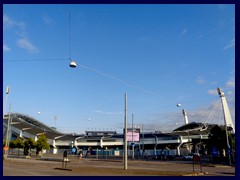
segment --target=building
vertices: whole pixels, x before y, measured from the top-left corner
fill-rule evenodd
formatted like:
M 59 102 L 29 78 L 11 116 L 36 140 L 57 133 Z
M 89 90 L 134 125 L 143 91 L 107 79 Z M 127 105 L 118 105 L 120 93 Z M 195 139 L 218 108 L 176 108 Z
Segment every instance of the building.
M 65 150 L 75 148 L 77 153 L 81 150 L 86 150 L 90 148 L 93 150 L 99 149 L 98 150 L 104 149 L 113 150 L 124 150 L 124 139 L 123 134 L 118 134 L 114 131 L 86 131 L 85 134 L 66 134 L 59 132 L 54 128 L 49 127 L 35 119 L 26 115 L 18 113 L 12 113 L 11 116 L 5 115 L 3 119 L 3 131 L 4 137 L 6 136 L 8 121 L 10 121 L 10 126 L 9 130 L 11 139 L 16 139 L 18 136 L 24 139 L 33 138 L 31 139 L 37 140 L 38 136 L 44 133 L 48 139 L 48 143 L 50 144 L 51 151 L 49 152 L 54 154 L 61 153 Z M 128 142 L 129 149 L 132 149 L 133 146 L 135 154 L 139 154 L 141 152 L 146 151 L 148 155 L 159 155 L 163 153 L 170 155 L 184 155 L 193 152 L 204 153 L 208 143 L 211 132 L 211 129 L 217 125 L 212 124 L 194 123 L 190 123 L 176 129 L 170 133 L 163 133 L 159 132 L 145 133 L 140 132 L 139 137 L 139 141 L 132 143 L 132 141 Z

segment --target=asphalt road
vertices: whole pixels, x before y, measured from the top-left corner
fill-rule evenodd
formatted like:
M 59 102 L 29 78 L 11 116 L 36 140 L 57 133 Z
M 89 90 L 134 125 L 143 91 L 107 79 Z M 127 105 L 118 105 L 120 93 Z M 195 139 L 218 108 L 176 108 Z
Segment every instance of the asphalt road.
M 128 160 L 128 165 L 127 170 L 124 170 L 124 163 L 120 160 L 101 160 L 84 158 L 82 159 L 70 159 L 70 162 L 68 162 L 66 168 L 65 168 L 60 160 L 62 159 L 55 159 L 50 157 L 44 158 L 36 158 L 32 157 L 29 159 L 23 158 L 9 157 L 5 160 L 3 160 L 3 176 L 235 176 L 235 167 L 231 166 L 221 165 L 208 165 L 202 166 L 202 173 L 199 165 L 195 165 L 195 172 L 193 172 L 193 165 L 191 162 L 181 161 L 154 161 L 132 160 Z

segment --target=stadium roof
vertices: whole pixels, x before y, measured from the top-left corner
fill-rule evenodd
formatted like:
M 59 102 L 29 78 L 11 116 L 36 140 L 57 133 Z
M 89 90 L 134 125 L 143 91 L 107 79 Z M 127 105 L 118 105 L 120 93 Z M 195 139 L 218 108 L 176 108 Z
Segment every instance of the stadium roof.
M 11 120 L 11 126 L 20 130 L 24 130 L 28 132 L 27 133 L 34 135 L 42 134 L 42 133 L 46 134 L 47 138 L 53 139 L 54 137 L 59 136 L 64 134 L 62 133 L 61 133 L 50 127 L 27 115 L 22 114 L 18 113 L 11 113 L 12 122 Z M 10 116 L 6 115 L 5 115 L 3 120 L 7 125 L 7 118 Z

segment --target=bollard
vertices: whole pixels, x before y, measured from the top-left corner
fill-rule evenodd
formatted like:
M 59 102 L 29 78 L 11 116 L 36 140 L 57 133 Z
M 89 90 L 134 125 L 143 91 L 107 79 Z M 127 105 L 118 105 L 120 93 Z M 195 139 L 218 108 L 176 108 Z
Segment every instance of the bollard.
M 68 161 L 67 156 L 67 151 L 65 150 L 63 154 L 63 157 L 62 168 L 66 168 L 67 166 L 67 159 Z

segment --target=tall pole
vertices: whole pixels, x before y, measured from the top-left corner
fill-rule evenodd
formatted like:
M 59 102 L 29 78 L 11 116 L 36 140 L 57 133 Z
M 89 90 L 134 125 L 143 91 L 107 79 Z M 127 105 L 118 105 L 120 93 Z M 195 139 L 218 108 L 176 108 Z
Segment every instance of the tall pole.
M 3 118 L 5 113 L 7 103 L 8 95 L 10 91 L 10 86 L 7 86 L 6 90 L 6 94 L 4 103 L 3 108 Z
M 127 94 L 125 94 L 125 109 L 124 124 L 124 170 L 127 170 Z
M 4 158 L 6 159 L 8 155 L 9 146 L 9 142 L 11 137 L 10 138 L 10 133 L 11 119 L 11 105 L 10 103 L 8 118 L 8 122 L 6 136 L 6 140 L 5 149 Z
M 142 134 L 143 140 L 142 144 L 143 142 L 142 147 L 143 151 L 145 152 L 144 145 L 144 137 L 143 124 L 142 125 Z
M 54 118 L 54 127 L 56 131 L 57 129 L 57 115 L 55 115 Z
M 132 113 L 132 159 L 134 159 L 134 133 L 133 135 L 134 131 L 133 120 L 133 116 L 134 116 Z
M 189 133 L 189 129 L 187 130 L 188 138 L 188 146 L 189 154 L 191 152 L 190 147 L 190 142 Z
M 187 113 L 185 109 L 184 110 L 183 108 L 182 113 L 184 117 L 185 125 L 189 124 L 188 123 L 188 118 Z

